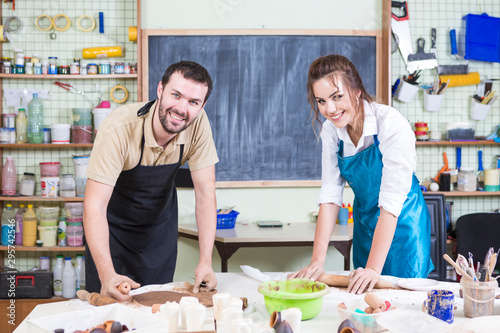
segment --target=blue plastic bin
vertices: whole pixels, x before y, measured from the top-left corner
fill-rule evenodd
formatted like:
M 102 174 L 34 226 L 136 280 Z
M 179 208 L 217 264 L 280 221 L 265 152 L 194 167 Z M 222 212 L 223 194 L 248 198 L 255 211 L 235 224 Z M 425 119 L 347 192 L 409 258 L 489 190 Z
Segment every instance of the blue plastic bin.
M 235 227 L 236 219 L 239 212 L 238 212 L 234 210 L 227 214 L 217 214 L 217 229 L 231 229 Z
M 470 14 L 464 16 L 462 20 L 465 20 L 465 51 L 464 58 L 467 59 L 491 62 L 500 62 L 500 18 L 488 16 L 486 13 L 480 15 Z

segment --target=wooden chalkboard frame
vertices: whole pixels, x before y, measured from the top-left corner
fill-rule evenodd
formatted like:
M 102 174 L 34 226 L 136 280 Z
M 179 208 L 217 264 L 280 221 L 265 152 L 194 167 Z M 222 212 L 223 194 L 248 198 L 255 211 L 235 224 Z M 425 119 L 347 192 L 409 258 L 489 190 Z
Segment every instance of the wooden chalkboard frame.
M 259 30 L 255 29 L 220 29 L 209 29 L 205 30 L 197 29 L 145 29 L 141 31 L 141 57 L 141 64 L 140 83 L 138 95 L 142 101 L 146 100 L 149 93 L 148 79 L 149 39 L 150 36 L 174 36 L 227 35 L 267 35 L 271 36 L 276 35 L 291 35 L 304 36 L 313 35 L 336 36 L 368 36 L 375 37 L 376 41 L 376 92 L 375 99 L 383 103 L 388 103 L 387 90 L 389 73 L 385 73 L 387 68 L 387 63 L 384 64 L 384 54 L 383 47 L 387 43 L 383 43 L 383 34 L 381 30 L 329 30 L 263 29 Z M 321 180 L 258 180 L 254 181 L 217 181 L 216 186 L 220 188 L 268 187 L 317 187 L 321 185 Z

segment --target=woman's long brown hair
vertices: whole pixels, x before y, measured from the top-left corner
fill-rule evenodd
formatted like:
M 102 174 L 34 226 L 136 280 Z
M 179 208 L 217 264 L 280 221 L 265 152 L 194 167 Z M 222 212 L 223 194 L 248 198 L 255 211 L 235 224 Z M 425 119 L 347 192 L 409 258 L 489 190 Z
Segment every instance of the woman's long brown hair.
M 372 99 L 366 91 L 360 76 L 356 68 L 350 60 L 341 55 L 328 55 L 317 59 L 310 65 L 307 84 L 308 100 L 311 106 L 311 111 L 312 125 L 315 132 L 318 136 L 321 129 L 322 122 L 320 118 L 320 112 L 315 97 L 313 89 L 313 85 L 319 80 L 327 77 L 331 79 L 333 84 L 338 87 L 336 83 L 340 80 L 345 88 L 348 96 L 351 100 L 351 104 L 356 106 L 356 111 L 353 119 L 353 123 L 347 126 L 348 133 L 355 144 L 362 134 L 364 121 L 364 110 L 363 101 L 372 102 Z M 360 92 L 359 101 L 357 97 L 357 92 Z M 317 125 L 320 130 L 316 131 Z

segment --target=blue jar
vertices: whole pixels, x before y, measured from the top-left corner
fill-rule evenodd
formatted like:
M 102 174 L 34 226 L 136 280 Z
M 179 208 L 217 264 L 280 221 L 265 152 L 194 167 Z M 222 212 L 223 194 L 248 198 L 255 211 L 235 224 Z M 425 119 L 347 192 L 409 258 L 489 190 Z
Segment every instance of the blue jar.
M 99 64 L 99 74 L 111 74 L 110 64 L 106 62 L 104 62 Z
M 24 65 L 15 65 L 15 73 L 18 74 L 24 74 Z

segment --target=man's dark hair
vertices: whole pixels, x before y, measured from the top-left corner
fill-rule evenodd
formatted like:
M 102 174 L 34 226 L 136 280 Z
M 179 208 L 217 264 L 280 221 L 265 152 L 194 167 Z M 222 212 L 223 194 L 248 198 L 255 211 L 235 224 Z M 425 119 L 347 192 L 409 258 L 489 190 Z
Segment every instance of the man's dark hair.
M 183 75 L 184 78 L 190 80 L 207 85 L 208 89 L 204 102 L 205 103 L 210 95 L 213 87 L 212 80 L 207 70 L 202 66 L 195 62 L 189 61 L 180 61 L 180 62 L 173 64 L 167 68 L 162 78 L 162 84 L 164 88 L 168 82 L 172 74 L 178 72 Z

